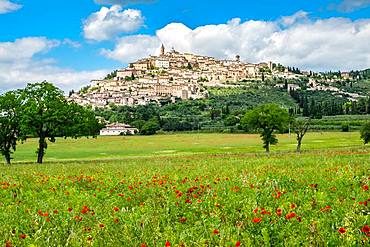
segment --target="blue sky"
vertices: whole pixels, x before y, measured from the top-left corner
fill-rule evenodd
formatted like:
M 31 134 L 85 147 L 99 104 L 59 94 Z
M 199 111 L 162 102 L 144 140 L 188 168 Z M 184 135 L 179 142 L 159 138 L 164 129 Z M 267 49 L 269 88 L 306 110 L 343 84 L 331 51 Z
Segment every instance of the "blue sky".
M 21 87 L 27 83 L 44 79 L 54 82 L 66 90 L 78 88 L 96 77 L 100 77 L 110 71 L 124 66 L 129 62 L 141 57 L 156 53 L 161 43 L 185 52 L 193 52 L 223 58 L 229 58 L 239 54 L 245 62 L 257 62 L 268 60 L 312 70 L 338 70 L 361 69 L 370 67 L 370 50 L 368 43 L 370 39 L 370 0 L 345 0 L 299 1 L 287 0 L 283 1 L 261 0 L 257 1 L 237 0 L 217 0 L 211 1 L 197 0 L 78 0 L 26 0 L 0 0 L 0 91 Z

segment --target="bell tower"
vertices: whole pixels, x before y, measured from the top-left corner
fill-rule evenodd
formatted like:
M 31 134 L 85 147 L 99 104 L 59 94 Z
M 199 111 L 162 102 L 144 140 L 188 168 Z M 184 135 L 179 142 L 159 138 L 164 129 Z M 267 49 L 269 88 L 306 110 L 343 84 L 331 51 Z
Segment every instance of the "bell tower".
M 163 43 L 160 49 L 160 54 L 162 57 L 165 53 L 165 48 Z

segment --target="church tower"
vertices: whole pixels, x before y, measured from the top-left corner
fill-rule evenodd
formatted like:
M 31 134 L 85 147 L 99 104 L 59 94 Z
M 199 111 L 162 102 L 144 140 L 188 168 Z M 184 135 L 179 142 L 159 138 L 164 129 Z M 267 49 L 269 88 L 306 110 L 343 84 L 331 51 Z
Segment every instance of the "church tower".
M 165 55 L 165 48 L 163 43 L 160 50 L 160 54 L 161 56 Z

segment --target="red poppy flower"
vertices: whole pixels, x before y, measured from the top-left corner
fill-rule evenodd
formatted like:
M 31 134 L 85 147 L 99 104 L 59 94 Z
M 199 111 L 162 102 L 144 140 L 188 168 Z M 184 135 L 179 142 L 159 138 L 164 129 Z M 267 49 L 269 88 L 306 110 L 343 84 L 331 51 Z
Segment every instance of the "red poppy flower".
M 53 212 L 54 214 L 58 214 L 58 210 L 54 210 Z
M 213 232 L 214 235 L 218 235 L 219 234 L 219 230 L 218 229 L 214 229 Z
M 369 186 L 368 185 L 364 185 L 362 186 L 363 190 L 367 191 L 368 189 L 369 191 Z
M 170 247 L 171 245 L 169 241 L 166 241 L 165 246 L 166 247 Z
M 251 221 L 254 223 L 260 223 L 262 220 L 262 218 L 255 218 Z
M 276 212 L 276 214 L 280 217 L 282 214 L 282 209 L 278 208 Z
M 119 211 L 119 208 L 118 207 L 114 207 L 114 211 L 117 211 L 115 212 Z
M 345 228 L 341 227 L 342 228 L 339 228 L 338 232 L 342 234 L 344 234 L 346 232 Z
M 292 203 L 291 202 L 290 208 L 292 209 L 296 208 L 296 204 Z
M 235 245 L 235 247 L 240 247 L 241 243 L 240 241 L 237 241 Z
M 26 234 L 20 234 L 19 237 L 20 239 L 24 239 L 28 237 L 27 236 Z
M 179 223 L 183 223 L 187 221 L 188 220 L 184 217 L 181 217 L 179 221 L 181 222 Z
M 284 217 L 288 220 L 290 220 L 290 219 L 295 217 L 297 215 L 293 212 L 289 213 Z
M 253 210 L 253 213 L 257 214 L 258 212 L 258 208 L 257 208 Z
M 82 214 L 85 214 L 91 210 L 86 206 L 83 206 L 82 210 L 81 211 Z
M 114 218 L 114 222 L 117 223 L 119 223 L 119 219 L 118 218 Z
M 100 229 L 101 228 L 104 228 L 105 226 L 105 225 L 101 223 L 102 224 L 99 224 Z
M 72 212 L 73 209 L 72 208 L 68 208 L 68 212 Z
M 366 225 L 362 227 L 361 231 L 365 233 L 366 233 L 370 232 L 370 227 L 367 225 Z
M 142 245 L 141 243 L 141 247 L 147 247 L 147 245 L 143 243 Z

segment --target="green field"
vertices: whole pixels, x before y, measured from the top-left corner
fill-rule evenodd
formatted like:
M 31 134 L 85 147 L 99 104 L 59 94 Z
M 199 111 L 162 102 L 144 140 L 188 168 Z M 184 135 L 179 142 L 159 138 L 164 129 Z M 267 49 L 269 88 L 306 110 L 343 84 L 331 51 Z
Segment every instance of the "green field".
M 191 134 L 121 137 L 100 137 L 96 139 L 61 140 L 49 145 L 46 156 L 47 163 L 42 165 L 34 164 L 37 140 L 30 140 L 18 147 L 13 166 L 1 166 L 0 191 L 0 245 L 25 246 L 165 246 L 167 241 L 173 246 L 239 246 L 281 246 L 356 246 L 369 245 L 370 233 L 365 226 L 370 225 L 370 212 L 368 203 L 370 199 L 370 148 L 362 145 L 357 132 L 339 133 L 309 133 L 303 141 L 303 154 L 295 154 L 295 137 L 286 135 L 279 136 L 280 143 L 273 147 L 270 155 L 264 154 L 258 135 L 204 134 Z
M 200 154 L 235 153 L 264 153 L 259 135 L 231 134 L 179 134 L 177 135 L 135 136 L 126 137 L 122 136 L 112 137 L 107 137 L 73 139 L 58 139 L 56 143 L 50 143 L 46 152 L 45 161 L 76 160 L 119 159 L 131 157 L 135 158 L 140 157 L 163 156 L 176 156 Z M 358 132 L 337 132 L 325 133 L 317 132 L 315 133 L 309 133 L 304 137 L 302 148 L 304 150 L 313 150 L 352 148 L 363 148 Z M 36 160 L 37 139 L 31 139 L 22 144 L 18 145 L 17 150 L 14 156 L 16 162 L 32 162 Z M 295 150 L 296 142 L 294 133 L 290 137 L 286 134 L 279 136 L 279 144 L 272 147 L 272 152 L 291 152 Z

